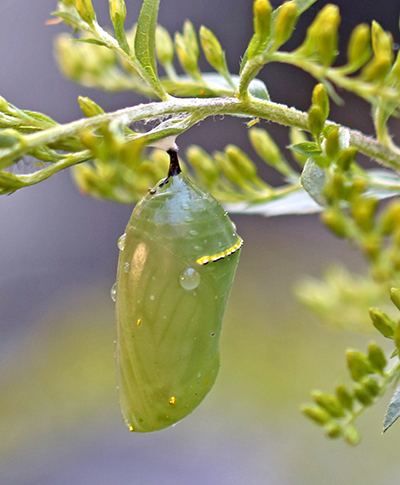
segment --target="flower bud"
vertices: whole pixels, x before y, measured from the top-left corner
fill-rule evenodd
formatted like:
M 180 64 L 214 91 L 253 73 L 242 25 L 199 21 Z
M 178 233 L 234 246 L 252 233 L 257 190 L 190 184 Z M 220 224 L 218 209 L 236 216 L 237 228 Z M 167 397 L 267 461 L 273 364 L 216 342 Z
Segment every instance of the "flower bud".
M 344 436 L 347 443 L 353 446 L 358 445 L 360 441 L 360 437 L 359 433 L 355 427 L 351 425 L 346 428 L 344 432 Z
M 395 288 L 391 288 L 391 295 L 390 297 L 392 301 L 400 311 L 400 289 Z
M 218 72 L 226 72 L 226 63 L 224 51 L 222 49 L 221 45 L 216 37 L 211 30 L 208 29 L 204 26 L 200 26 L 200 39 L 201 45 L 207 60 L 212 67 Z
M 373 371 L 371 364 L 367 356 L 356 350 L 350 349 L 346 351 L 347 364 L 352 377 L 356 381 L 360 381 L 364 377 Z
M 379 200 L 372 198 L 361 197 L 354 200 L 351 207 L 351 212 L 354 219 L 357 225 L 362 231 L 367 232 L 371 231 L 373 227 L 374 223 L 374 217 L 378 208 Z
M 120 22 L 124 23 L 127 14 L 125 1 L 123 0 L 109 0 L 110 14 L 111 19 L 113 23 L 114 24 L 120 21 Z M 121 20 L 118 20 L 118 16 L 119 18 Z
M 292 0 L 283 4 L 277 11 L 274 24 L 274 47 L 277 49 L 287 41 L 291 36 L 299 15 L 297 6 L 296 2 Z
M 321 214 L 321 218 L 322 222 L 340 238 L 346 237 L 347 233 L 347 221 L 343 213 L 338 209 L 332 208 L 328 208 Z
M 339 438 L 342 435 L 343 429 L 342 425 L 337 422 L 333 421 L 329 423 L 328 423 L 324 426 L 324 430 L 327 437 L 333 439 Z
M 370 29 L 367 24 L 360 24 L 354 28 L 350 38 L 347 54 L 348 60 L 349 65 L 353 66 L 354 71 L 355 70 L 362 66 L 371 56 L 371 40 Z
M 313 406 L 308 406 L 306 405 L 301 408 L 302 415 L 303 414 L 311 420 L 316 424 L 319 425 L 323 425 L 331 421 L 331 416 L 325 410 L 320 408 L 321 407 Z
M 87 117 L 91 117 L 99 115 L 104 114 L 104 110 L 92 100 L 90 98 L 86 97 L 79 96 L 78 98 L 78 102 L 80 107 L 82 111 Z
M 208 184 L 211 185 L 217 181 L 219 175 L 219 171 L 216 164 L 208 154 L 201 148 L 194 145 L 189 147 L 186 153 L 187 158 L 201 178 L 203 180 Z
M 325 120 L 328 118 L 330 109 L 329 97 L 325 86 L 321 82 L 314 87 L 312 95 L 312 105 L 319 107 Z
M 345 413 L 344 414 L 343 408 L 341 404 L 337 398 L 331 395 L 324 393 L 320 391 L 315 391 L 312 393 L 312 397 L 319 406 L 324 409 L 333 417 L 339 418 L 340 417 L 344 417 Z
M 332 159 L 336 158 L 338 154 L 340 149 L 339 140 L 339 127 L 336 126 L 331 128 L 326 138 L 325 151 L 328 157 Z
M 370 308 L 370 316 L 375 327 L 384 337 L 389 338 L 393 338 L 396 327 L 396 323 L 387 315 L 381 310 L 377 308 Z
M 172 40 L 170 35 L 167 30 L 163 27 L 157 23 L 156 30 L 156 51 L 157 57 L 159 61 L 163 66 L 171 64 L 173 60 L 174 56 L 174 49 Z
M 375 342 L 371 342 L 369 345 L 368 352 L 368 357 L 373 366 L 379 371 L 377 372 L 382 372 L 386 366 L 387 365 L 387 361 L 384 353 L 382 349 Z
M 359 383 L 354 386 L 354 394 L 356 398 L 359 402 L 365 406 L 367 406 L 371 405 L 373 401 L 373 397 L 368 390 L 362 383 Z
M 261 44 L 267 41 L 270 35 L 271 27 L 271 19 L 272 7 L 269 0 L 256 0 L 253 4 L 253 16 L 254 32 L 258 37 Z
M 344 385 L 338 385 L 336 388 L 336 395 L 338 400 L 339 400 L 343 407 L 349 410 L 352 410 L 353 406 L 353 398 L 352 396 Z
M 86 22 L 90 25 L 96 20 L 96 16 L 93 8 L 91 0 L 74 0 L 75 4 L 75 6 L 80 17 Z

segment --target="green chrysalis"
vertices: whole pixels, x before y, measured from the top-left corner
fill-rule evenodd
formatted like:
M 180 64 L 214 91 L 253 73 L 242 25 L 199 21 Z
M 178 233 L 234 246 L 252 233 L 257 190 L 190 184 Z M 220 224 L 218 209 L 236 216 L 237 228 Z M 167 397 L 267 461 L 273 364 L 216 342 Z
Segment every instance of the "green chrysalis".
M 163 429 L 184 418 L 202 401 L 213 385 L 219 369 L 219 342 L 223 318 L 239 258 L 242 241 L 224 209 L 212 196 L 188 179 L 181 171 L 176 151 L 168 150 L 171 160 L 168 176 L 162 180 L 136 205 L 125 232 L 118 242 L 120 251 L 115 295 L 117 328 L 117 370 L 121 407 L 125 422 L 131 431 L 148 432 Z

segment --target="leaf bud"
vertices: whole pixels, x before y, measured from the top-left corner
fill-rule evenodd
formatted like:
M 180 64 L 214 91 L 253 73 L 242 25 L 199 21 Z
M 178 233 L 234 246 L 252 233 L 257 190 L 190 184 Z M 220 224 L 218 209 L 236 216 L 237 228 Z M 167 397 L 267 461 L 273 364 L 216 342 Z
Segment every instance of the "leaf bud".
M 354 387 L 354 394 L 356 398 L 359 402 L 365 406 L 367 406 L 371 405 L 373 401 L 373 397 L 370 393 L 368 389 L 362 384 L 364 383 L 357 383 Z
M 346 353 L 347 363 L 350 373 L 354 381 L 360 381 L 364 377 L 370 373 L 374 373 L 372 367 L 368 357 L 359 351 L 351 349 L 348 349 Z
M 325 86 L 321 82 L 314 87 L 312 95 L 312 105 L 319 107 L 326 121 L 327 117 L 328 119 L 330 108 L 329 97 Z
M 312 397 L 319 406 L 324 409 L 333 417 L 339 418 L 340 417 L 344 417 L 345 413 L 344 414 L 343 408 L 341 404 L 337 398 L 331 395 L 324 393 L 320 391 L 315 391 L 312 393 Z
M 377 308 L 370 308 L 370 316 L 375 327 L 384 337 L 389 338 L 393 338 L 395 329 L 397 324 L 385 313 L 381 310 Z
M 78 13 L 81 18 L 91 26 L 96 19 L 96 16 L 93 8 L 91 0 L 74 0 L 75 6 Z
M 270 35 L 271 25 L 271 17 L 272 7 L 269 0 L 255 0 L 253 4 L 253 16 L 254 32 L 258 37 L 260 39 L 260 43 L 263 43 L 267 41 Z
M 343 429 L 342 425 L 337 422 L 333 421 L 328 423 L 324 426 L 324 430 L 327 437 L 331 439 L 335 439 L 340 437 L 342 435 Z
M 104 110 L 97 104 L 92 100 L 90 98 L 86 97 L 79 96 L 78 98 L 78 102 L 81 109 L 85 116 L 89 117 L 93 117 L 99 115 L 104 114 Z
M 216 164 L 208 154 L 208 153 L 198 146 L 193 145 L 188 148 L 186 152 L 186 156 L 195 169 L 196 171 L 203 180 L 210 185 L 217 181 L 219 173 L 219 171 Z
M 327 208 L 321 215 L 321 220 L 329 229 L 335 233 L 337 237 L 342 238 L 346 237 L 347 233 L 347 222 L 346 218 L 342 212 L 338 209 L 334 208 Z
M 275 49 L 279 48 L 282 45 L 288 40 L 291 36 L 299 15 L 297 6 L 296 2 L 293 0 L 282 4 L 277 11 L 274 24 L 274 45 Z
M 371 363 L 378 372 L 382 372 L 386 366 L 387 364 L 386 356 L 380 346 L 378 346 L 375 342 L 371 342 L 369 345 L 368 352 L 368 357 Z
M 353 397 L 347 389 L 345 385 L 338 385 L 336 388 L 336 395 L 338 400 L 339 400 L 343 407 L 349 410 L 352 410 L 353 406 Z
M 316 424 L 319 425 L 323 425 L 331 421 L 332 419 L 329 413 L 319 407 L 315 406 L 311 406 L 305 405 L 306 406 L 302 406 L 301 411 L 304 415 Z
M 360 440 L 360 435 L 357 429 L 352 425 L 350 425 L 345 429 L 344 433 L 344 437 L 347 443 L 353 446 L 355 446 L 359 444 Z
M 348 64 L 355 70 L 362 66 L 371 56 L 371 40 L 370 29 L 367 24 L 360 24 L 355 27 L 351 35 L 348 47 L 347 55 L 348 59 Z
M 396 288 L 391 288 L 390 293 L 391 293 L 390 297 L 392 301 L 400 311 L 400 289 Z
M 157 23 L 156 30 L 156 51 L 157 57 L 159 61 L 163 66 L 171 64 L 173 60 L 174 54 L 174 49 L 172 40 L 170 35 L 167 30 L 163 27 Z
M 226 72 L 226 64 L 225 55 L 220 43 L 217 38 L 212 31 L 208 29 L 204 26 L 200 26 L 200 39 L 201 45 L 207 60 L 212 67 L 218 72 Z

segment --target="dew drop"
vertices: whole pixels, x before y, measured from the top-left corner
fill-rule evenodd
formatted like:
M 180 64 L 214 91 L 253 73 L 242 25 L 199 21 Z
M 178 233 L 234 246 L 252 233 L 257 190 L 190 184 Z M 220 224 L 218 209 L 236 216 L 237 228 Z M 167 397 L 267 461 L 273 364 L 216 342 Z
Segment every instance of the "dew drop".
M 130 264 L 131 263 L 127 262 L 124 264 L 124 268 L 123 269 L 125 273 L 129 273 L 130 269 Z
M 125 246 L 126 234 L 127 233 L 123 233 L 119 238 L 117 242 L 117 245 L 120 251 L 123 251 Z
M 154 295 L 150 295 L 150 300 L 154 301 L 155 300 L 155 296 Z
M 193 222 L 194 220 L 194 218 L 189 216 L 186 216 L 184 219 L 185 222 Z
M 196 245 L 195 247 L 194 245 L 194 250 L 198 251 L 202 251 L 200 250 L 204 249 L 200 246 Z
M 112 287 L 110 293 L 111 298 L 114 303 L 116 301 L 117 291 L 117 283 L 115 283 Z
M 199 379 L 201 377 L 201 373 L 199 371 L 198 376 Z
M 179 278 L 181 287 L 185 289 L 186 290 L 193 290 L 199 286 L 201 277 L 199 273 L 194 269 L 190 267 L 188 267 L 180 274 Z
M 183 203 L 182 206 L 183 209 L 185 210 L 189 210 L 190 208 L 188 204 L 187 203 Z
M 199 233 L 195 230 L 189 230 L 189 234 L 192 236 L 197 236 L 198 234 Z
M 232 222 L 232 227 L 236 234 L 237 228 L 234 222 Z

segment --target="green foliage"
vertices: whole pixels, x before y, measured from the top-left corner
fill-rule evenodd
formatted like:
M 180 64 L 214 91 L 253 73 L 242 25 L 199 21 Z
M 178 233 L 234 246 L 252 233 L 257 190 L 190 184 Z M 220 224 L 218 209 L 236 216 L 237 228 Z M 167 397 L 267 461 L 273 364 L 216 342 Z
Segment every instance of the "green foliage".
M 73 30 L 72 34 L 61 34 L 55 42 L 59 67 L 67 77 L 80 85 L 114 92 L 128 90 L 159 100 L 108 113 L 90 99 L 80 97 L 78 101 L 85 118 L 62 126 L 43 114 L 19 109 L 0 97 L 0 194 L 9 194 L 21 188 L 38 183 L 68 167 L 73 167 L 73 175 L 81 191 L 88 195 L 124 203 L 135 203 L 165 174 L 168 162 L 165 153 L 159 149 L 174 143 L 177 136 L 208 117 L 226 115 L 248 118 L 250 144 L 258 157 L 281 176 L 282 184 L 275 188 L 260 177 L 253 157 L 232 144 L 211 154 L 196 145 L 186 149 L 185 169 L 206 189 L 236 212 L 257 213 L 265 216 L 321 212 L 321 222 L 337 237 L 349 240 L 365 257 L 370 270 L 363 276 L 350 274 L 347 270 L 335 268 L 328 271 L 323 282 L 309 279 L 297 287 L 297 293 L 301 300 L 328 324 L 354 330 L 374 328 L 396 345 L 392 358 L 397 358 L 400 341 L 400 328 L 388 305 L 388 292 L 391 287 L 391 300 L 400 308 L 400 282 L 400 204 L 395 200 L 381 207 L 379 200 L 400 194 L 400 149 L 394 142 L 388 129 L 388 122 L 399 115 L 400 95 L 400 54 L 395 55 L 393 36 L 376 22 L 356 26 L 349 40 L 345 65 L 337 65 L 340 13 L 337 6 L 329 4 L 319 10 L 299 45 L 291 51 L 283 50 L 301 16 L 316 0 L 293 0 L 284 3 L 274 10 L 268 0 L 255 0 L 253 4 L 253 34 L 243 55 L 239 73 L 231 73 L 226 62 L 225 51 L 216 34 L 203 25 L 198 33 L 190 21 L 184 22 L 182 31 L 171 36 L 157 21 L 159 0 L 144 0 L 137 24 L 125 29 L 127 12 L 125 0 L 109 0 L 111 29 L 100 27 L 91 0 L 59 0 L 54 15 Z M 393 380 L 399 377 L 399 363 L 388 369 L 387 358 L 379 345 L 371 342 L 367 355 L 350 349 L 347 353 L 347 362 L 352 380 L 351 388 L 338 385 L 335 395 L 313 392 L 314 405 L 303 407 L 304 415 L 323 427 L 328 438 L 343 437 L 349 444 L 357 444 L 360 438 L 354 424 L 355 418 L 380 398 Z M 264 67 L 273 62 L 289 64 L 307 72 L 317 80 L 308 113 L 271 101 L 266 85 L 256 77 Z M 370 137 L 329 120 L 330 104 L 342 102 L 335 90 L 347 90 L 371 104 L 375 138 Z M 251 126 L 261 119 L 289 127 L 288 152 L 283 153 L 266 129 Z M 37 171 L 28 175 L 12 174 L 13 165 L 26 156 L 35 157 Z M 400 415 L 400 400 L 397 392 L 390 404 L 384 426 L 385 431 Z M 390 170 L 366 170 L 359 164 L 359 153 L 379 162 Z M 202 72 L 198 64 L 202 56 L 209 63 L 211 72 Z M 131 125 L 150 122 L 153 128 L 133 130 Z M 367 324 L 369 310 L 372 322 Z

